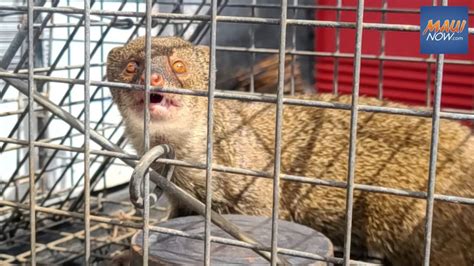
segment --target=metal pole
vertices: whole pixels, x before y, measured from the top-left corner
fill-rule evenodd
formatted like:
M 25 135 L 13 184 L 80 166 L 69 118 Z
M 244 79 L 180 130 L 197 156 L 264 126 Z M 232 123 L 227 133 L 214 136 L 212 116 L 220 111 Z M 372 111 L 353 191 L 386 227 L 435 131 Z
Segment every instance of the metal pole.
M 340 58 L 336 57 L 334 63 L 333 84 L 333 94 L 338 96 L 339 92 L 339 86 L 338 88 L 339 80 L 339 59 Z M 338 54 L 340 53 L 340 30 L 341 29 L 337 28 L 335 29 L 336 33 L 336 48 L 335 53 Z M 340 23 L 341 12 L 340 8 L 336 11 L 336 21 Z M 337 7 L 339 8 L 342 6 L 342 0 L 337 0 Z
M 34 100 L 33 96 L 35 92 L 34 69 L 34 31 L 33 24 L 35 19 L 33 10 L 34 0 L 28 0 L 27 4 L 28 6 L 27 20 L 28 26 L 27 33 L 28 31 L 28 95 L 28 132 L 29 170 L 30 206 L 30 241 L 31 261 L 31 265 L 36 266 L 36 198 L 35 175 L 35 155 L 34 151 L 35 147 L 33 142 L 35 138 L 34 135 Z
M 379 64 L 378 86 L 378 99 L 383 99 L 383 85 L 384 63 L 383 59 L 380 59 Z M 381 57 L 385 55 L 386 36 L 385 31 L 381 31 L 380 48 L 380 55 Z M 386 18 L 387 0 L 383 0 L 382 9 L 383 9 L 382 14 L 382 23 L 386 23 Z
M 444 58 L 444 54 L 437 55 L 436 70 L 435 90 L 433 107 L 432 126 L 430 150 L 429 170 L 426 213 L 424 241 L 424 266 L 429 266 L 430 262 L 430 253 L 432 233 L 433 214 L 434 204 L 434 199 L 436 175 L 437 154 L 439 138 L 440 114 L 442 87 L 443 76 Z M 448 1 L 446 0 L 442 0 L 442 6 L 448 6 Z
M 84 0 L 84 41 L 85 39 L 84 48 L 85 57 L 84 66 L 84 138 L 84 202 L 84 243 L 85 247 L 84 262 L 86 266 L 92 263 L 91 258 L 90 213 L 90 55 L 90 7 L 89 0 Z
M 358 111 L 358 104 L 360 80 L 361 57 L 362 47 L 362 38 L 363 30 L 362 26 L 363 20 L 363 16 L 364 0 L 359 0 L 358 5 L 357 14 L 355 48 L 353 81 L 352 100 L 351 112 L 350 133 L 349 155 L 348 164 L 347 189 L 346 200 L 346 222 L 344 248 L 344 265 L 349 266 L 350 262 L 351 238 L 352 225 L 353 207 L 354 181 L 355 176 L 356 152 L 357 127 Z
M 205 202 L 206 206 L 205 215 L 205 244 L 204 251 L 205 249 L 204 259 L 205 265 L 210 265 L 211 257 L 210 247 L 211 239 L 211 223 L 212 201 L 212 173 L 213 139 L 213 124 L 214 93 L 216 85 L 216 56 L 217 22 L 216 18 L 217 16 L 217 0 L 211 0 L 211 20 L 210 53 L 208 95 L 207 129 L 207 139 L 206 162 L 206 197 Z
M 149 132 L 150 116 L 149 110 L 150 98 L 150 92 L 151 68 L 151 47 L 152 43 L 151 38 L 151 26 L 152 20 L 151 16 L 152 8 L 152 4 L 151 0 L 146 0 L 146 22 L 145 45 L 145 93 L 144 97 L 145 101 L 144 106 L 144 151 L 145 153 L 149 150 L 150 146 L 150 136 Z M 149 219 L 150 199 L 149 195 L 150 185 L 150 176 L 148 172 L 145 176 L 143 184 L 143 189 L 145 194 L 144 198 L 143 221 L 143 242 L 142 246 L 143 252 L 143 265 L 148 266 L 149 248 Z
M 279 55 L 278 84 L 277 95 L 275 137 L 275 145 L 273 177 L 273 194 L 272 217 L 271 248 L 271 253 L 272 257 L 271 266 L 276 265 L 278 261 L 278 226 L 280 190 L 281 159 L 282 128 L 283 120 L 283 103 L 285 75 L 285 59 L 286 41 L 287 19 L 287 0 L 281 0 L 280 32 Z

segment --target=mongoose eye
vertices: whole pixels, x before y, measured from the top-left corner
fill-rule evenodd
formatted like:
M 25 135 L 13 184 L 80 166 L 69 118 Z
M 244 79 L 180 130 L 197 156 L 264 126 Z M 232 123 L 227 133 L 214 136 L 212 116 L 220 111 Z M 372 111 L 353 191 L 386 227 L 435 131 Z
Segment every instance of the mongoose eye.
M 131 73 L 132 74 L 137 72 L 138 66 L 137 62 L 133 61 L 129 62 L 126 68 L 127 73 Z
M 185 64 L 182 61 L 178 60 L 179 61 L 175 61 L 172 66 L 174 71 L 179 74 L 185 73 L 187 71 L 186 68 Z

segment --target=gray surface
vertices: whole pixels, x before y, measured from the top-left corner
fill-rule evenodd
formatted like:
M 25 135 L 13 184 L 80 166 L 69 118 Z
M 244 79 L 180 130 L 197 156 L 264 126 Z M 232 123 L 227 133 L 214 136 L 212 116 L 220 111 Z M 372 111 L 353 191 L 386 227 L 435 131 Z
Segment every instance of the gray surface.
M 149 249 L 150 263 L 159 264 L 159 263 L 170 264 L 201 264 L 203 260 L 204 245 L 203 241 L 153 232 L 151 231 L 149 241 L 150 246 Z M 329 239 L 320 233 L 308 227 L 294 223 L 281 220 L 279 222 L 279 233 L 278 244 L 279 248 L 289 248 L 301 251 L 309 252 L 324 256 L 332 256 L 333 252 L 332 244 Z M 220 244 L 216 243 L 211 243 L 211 264 L 268 264 L 268 262 L 250 249 Z M 256 237 L 255 238 L 266 246 L 270 246 L 271 234 L 271 218 L 235 215 L 225 215 L 226 218 L 237 225 L 244 231 Z M 204 218 L 200 216 L 189 216 L 171 220 L 161 224 L 158 226 L 180 230 L 193 235 L 204 235 Z M 297 257 L 283 256 L 292 264 L 299 264 L 326 265 L 326 263 Z M 132 242 L 134 249 L 141 251 L 142 235 L 141 230 L 133 237 Z M 212 224 L 211 232 L 212 236 L 231 238 L 228 234 L 224 232 Z M 133 255 L 132 261 L 141 263 L 141 255 L 137 253 Z

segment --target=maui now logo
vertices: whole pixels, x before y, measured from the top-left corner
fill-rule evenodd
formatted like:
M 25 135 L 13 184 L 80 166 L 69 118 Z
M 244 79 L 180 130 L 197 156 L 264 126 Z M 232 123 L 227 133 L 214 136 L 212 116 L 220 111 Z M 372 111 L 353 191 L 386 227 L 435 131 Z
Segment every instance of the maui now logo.
M 421 7 L 420 30 L 420 49 L 422 53 L 445 54 L 462 54 L 468 52 L 468 7 L 456 7 Z
M 462 33 L 467 23 L 467 20 L 445 20 L 440 28 L 441 21 L 440 23 L 440 19 L 433 23 L 433 20 L 429 20 L 427 25 L 422 34 L 426 36 L 426 40 L 438 41 L 445 40 L 462 41 L 464 38 L 461 36 L 453 36 L 457 33 Z M 429 31 L 427 35 L 426 34 Z

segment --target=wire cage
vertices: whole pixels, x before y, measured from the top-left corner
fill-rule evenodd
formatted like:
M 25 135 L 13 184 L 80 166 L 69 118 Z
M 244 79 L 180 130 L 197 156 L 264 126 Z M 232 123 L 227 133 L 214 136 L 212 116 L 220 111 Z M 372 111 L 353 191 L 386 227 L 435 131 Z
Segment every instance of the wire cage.
M 145 235 L 156 232 L 203 240 L 205 264 L 210 264 L 209 245 L 213 242 L 264 250 L 272 264 L 277 262 L 278 254 L 308 258 L 335 264 L 348 264 L 355 261 L 351 256 L 351 223 L 354 190 L 427 199 L 427 236 L 431 233 L 432 210 L 435 200 L 474 205 L 474 198 L 435 194 L 434 187 L 436 154 L 431 156 L 429 185 L 427 191 L 414 191 L 354 184 L 358 112 L 376 112 L 433 118 L 432 148 L 436 149 L 440 119 L 454 119 L 470 125 L 474 120 L 474 51 L 462 56 L 390 54 L 390 33 L 419 35 L 419 25 L 390 21 L 390 15 L 397 14 L 419 16 L 419 4 L 415 7 L 389 1 L 330 1 L 288 0 L 276 1 L 250 0 L 233 1 L 225 0 L 50 0 L 10 0 L 0 2 L 0 49 L 2 56 L 0 64 L 0 141 L 1 145 L 0 204 L 0 263 L 70 264 L 118 262 L 123 252 L 130 249 L 130 238 L 141 228 Z M 282 249 L 277 246 L 278 204 L 273 208 L 272 246 L 264 247 L 244 241 L 210 237 L 211 205 L 210 196 L 206 197 L 205 234 L 201 236 L 163 229 L 158 225 L 165 213 L 156 209 L 152 216 L 147 210 L 138 216 L 129 199 L 127 187 L 134 166 L 139 158 L 128 145 L 121 118 L 112 100 L 105 75 L 107 53 L 114 48 L 139 36 L 179 36 L 196 44 L 209 45 L 211 49 L 210 70 L 209 89 L 203 96 L 208 97 L 211 106 L 214 98 L 233 99 L 274 103 L 277 111 L 276 139 L 281 138 L 282 107 L 288 104 L 350 110 L 351 120 L 348 181 L 344 184 L 269 174 L 250 170 L 212 166 L 212 148 L 207 150 L 207 162 L 201 165 L 191 165 L 178 159 L 166 161 L 171 164 L 205 169 L 208 177 L 214 171 L 274 178 L 274 200 L 279 201 L 278 187 L 280 179 L 344 188 L 348 194 L 346 214 L 347 224 L 344 246 L 336 247 L 334 257 L 296 250 Z M 419 65 L 418 73 L 426 82 L 418 83 L 416 90 L 427 97 L 414 103 L 427 103 L 429 110 L 393 108 L 378 106 L 358 105 L 357 97 L 364 94 L 401 101 L 413 101 L 389 92 L 393 87 L 388 68 L 393 63 Z M 316 91 L 352 94 L 355 99 L 351 105 L 329 105 L 325 103 L 285 98 L 284 95 Z M 452 77 L 463 76 L 465 90 L 458 93 L 465 103 L 441 105 L 442 89 Z M 377 51 L 364 51 L 366 41 L 363 37 L 367 32 L 381 34 L 372 38 L 379 44 Z M 280 173 L 280 147 L 277 143 L 274 173 Z M 379 21 L 362 22 L 366 13 L 374 13 L 381 16 Z M 425 238 L 425 262 L 429 261 L 430 237 Z M 148 248 L 146 240 L 143 245 L 143 263 L 148 261 Z M 145 182 L 145 206 L 149 205 L 149 183 Z M 425 5 L 447 5 L 446 1 L 435 1 L 423 1 Z M 366 72 L 363 67 L 374 63 L 375 74 Z M 369 81 L 375 84 L 372 91 L 363 91 Z M 471 22 L 469 32 L 471 43 L 474 30 Z M 187 91 L 171 90 L 167 92 L 193 94 Z M 474 15 L 472 4 L 468 15 Z M 144 52 L 150 58 L 149 48 Z

